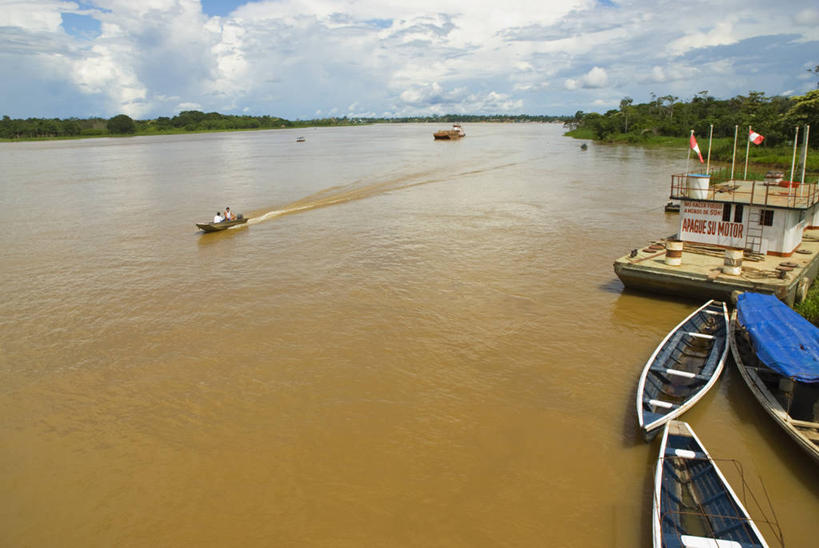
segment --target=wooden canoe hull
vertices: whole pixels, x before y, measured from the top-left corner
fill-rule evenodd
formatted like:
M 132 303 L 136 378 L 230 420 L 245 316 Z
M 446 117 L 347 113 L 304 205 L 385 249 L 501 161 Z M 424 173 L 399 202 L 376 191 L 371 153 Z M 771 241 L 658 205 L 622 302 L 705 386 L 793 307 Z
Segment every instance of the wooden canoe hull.
M 636 403 L 639 426 L 648 441 L 658 434 L 665 423 L 680 416 L 706 394 L 716 382 L 723 369 L 728 350 L 729 319 L 725 302 L 710 300 L 672 329 L 655 350 L 644 366 L 639 380 Z
M 713 459 L 687 423 L 680 421 L 670 421 L 665 426 L 656 470 L 652 514 L 653 546 L 657 548 L 692 546 L 727 546 L 768 547 L 766 541 L 745 508 Z
M 780 389 L 779 379 L 783 377 L 759 361 L 754 353 L 753 348 L 737 318 L 737 312 L 735 309 L 731 318 L 730 346 L 737 369 L 751 392 L 763 408 L 788 435 L 819 464 L 819 423 L 808 420 L 801 420 L 793 417 L 783 405 L 787 400 L 785 394 Z M 797 394 L 809 400 L 803 407 L 810 409 L 816 402 L 819 395 L 819 387 L 804 383 L 795 382 L 793 394 Z
M 435 140 L 456 140 L 461 138 L 460 133 L 456 130 L 443 130 L 434 133 L 433 136 Z

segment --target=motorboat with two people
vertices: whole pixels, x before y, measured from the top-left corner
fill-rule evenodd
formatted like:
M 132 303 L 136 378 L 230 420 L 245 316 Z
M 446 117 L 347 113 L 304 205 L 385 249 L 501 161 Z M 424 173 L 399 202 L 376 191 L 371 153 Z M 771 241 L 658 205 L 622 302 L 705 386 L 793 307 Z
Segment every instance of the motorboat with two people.
M 234 214 L 229 207 L 226 207 L 224 212 L 218 211 L 211 222 L 207 223 L 196 223 L 196 226 L 204 232 L 213 232 L 225 230 L 234 226 L 246 223 L 248 219 L 241 214 Z

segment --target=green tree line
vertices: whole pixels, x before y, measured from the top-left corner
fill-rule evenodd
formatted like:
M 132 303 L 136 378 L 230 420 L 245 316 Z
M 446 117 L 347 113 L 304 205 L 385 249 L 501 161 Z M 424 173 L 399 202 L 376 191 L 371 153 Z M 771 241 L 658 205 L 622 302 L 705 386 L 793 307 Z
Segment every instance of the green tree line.
M 85 119 L 73 118 L 61 119 L 57 118 L 47 119 L 38 118 L 16 119 L 5 116 L 0 121 L 0 139 L 16 140 L 21 139 L 84 137 L 112 135 L 177 133 L 182 132 L 216 131 L 350 125 L 392 122 L 439 122 L 443 123 L 492 121 L 503 122 L 566 122 L 570 116 L 496 115 L 455 115 L 391 118 L 362 118 L 334 117 L 293 121 L 273 116 L 227 115 L 214 112 L 208 113 L 191 110 L 182 112 L 172 117 L 162 117 L 146 120 L 134 120 L 123 113 L 107 119 L 97 117 Z
M 725 100 L 715 99 L 706 91 L 698 92 L 689 102 L 672 95 L 658 96 L 651 94 L 651 101 L 635 105 L 632 97 L 625 97 L 620 102 L 619 108 L 610 110 L 603 114 L 578 112 L 566 124 L 573 130 L 570 134 L 599 140 L 635 143 L 648 142 L 661 136 L 687 137 L 692 128 L 702 144 L 702 138 L 708 136 L 712 124 L 714 139 L 729 138 L 733 141 L 735 126 L 739 126 L 740 142 L 744 144 L 749 126 L 766 137 L 762 147 L 777 147 L 793 141 L 796 126 L 812 125 L 810 140 L 811 147 L 819 147 L 819 88 L 800 96 L 788 97 L 777 96 L 769 97 L 762 92 L 754 91 Z
M 0 138 L 9 139 L 53 138 L 132 134 L 166 133 L 188 131 L 196 131 L 250 129 L 268 129 L 284 127 L 292 127 L 294 123 L 281 118 L 268 116 L 242 116 L 194 111 L 183 111 L 173 117 L 161 117 L 149 120 L 134 120 L 123 113 L 109 119 L 97 118 L 80 119 L 76 118 L 60 119 L 43 119 L 39 118 L 13 119 L 5 115 L 0 122 Z

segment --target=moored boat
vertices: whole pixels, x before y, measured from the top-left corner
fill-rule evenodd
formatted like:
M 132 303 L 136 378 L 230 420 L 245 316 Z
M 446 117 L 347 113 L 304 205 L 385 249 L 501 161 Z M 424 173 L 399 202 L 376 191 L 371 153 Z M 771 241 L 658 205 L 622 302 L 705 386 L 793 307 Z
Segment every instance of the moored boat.
M 636 403 L 639 426 L 647 440 L 653 438 L 664 424 L 679 416 L 696 403 L 716 382 L 724 366 L 728 348 L 729 319 L 725 302 L 710 300 L 686 318 L 667 334 L 645 364 L 639 380 Z
M 665 426 L 656 469 L 652 514 L 653 547 L 657 548 L 768 547 L 760 531 L 708 452 L 687 423 L 680 421 L 670 421 Z
M 241 214 L 239 214 L 236 219 L 228 221 L 201 223 L 196 223 L 196 226 L 204 232 L 213 232 L 225 230 L 234 226 L 246 223 L 248 219 Z
M 774 296 L 755 293 L 743 293 L 738 296 L 736 309 L 732 315 L 730 344 L 736 365 L 748 388 L 763 408 L 786 433 L 819 464 L 819 330 Z

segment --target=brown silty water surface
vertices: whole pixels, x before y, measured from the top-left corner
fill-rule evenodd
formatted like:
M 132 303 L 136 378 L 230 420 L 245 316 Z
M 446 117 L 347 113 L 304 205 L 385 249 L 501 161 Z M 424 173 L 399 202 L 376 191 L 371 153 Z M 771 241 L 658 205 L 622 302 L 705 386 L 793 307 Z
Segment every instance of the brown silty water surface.
M 685 170 L 685 152 L 591 145 L 585 152 L 555 124 L 474 124 L 460 142 L 433 142 L 434 125 L 396 125 L 304 130 L 305 144 L 288 131 L 0 144 L 4 225 L 0 336 L 0 546 L 642 546 L 650 543 L 651 486 L 659 441 L 647 445 L 638 435 L 634 399 L 640 368 L 664 334 L 701 303 L 625 292 L 612 271 L 613 259 L 677 230 L 677 216 L 663 214 L 671 173 Z M 813 546 L 819 509 L 819 475 L 810 460 L 766 417 L 730 364 L 715 390 L 684 416 L 716 458 L 737 460 L 753 493 L 770 499 L 788 546 Z M 194 228 L 227 205 L 251 218 L 243 228 L 203 236 Z

